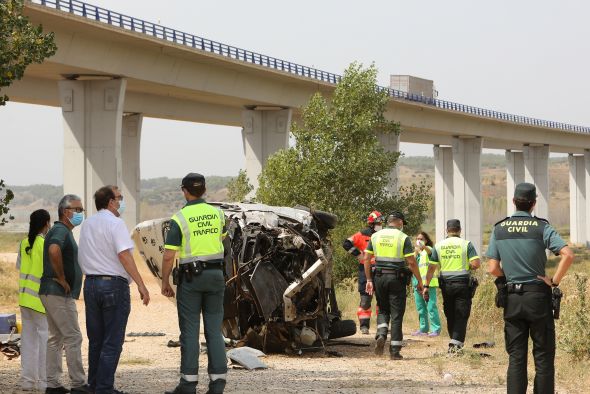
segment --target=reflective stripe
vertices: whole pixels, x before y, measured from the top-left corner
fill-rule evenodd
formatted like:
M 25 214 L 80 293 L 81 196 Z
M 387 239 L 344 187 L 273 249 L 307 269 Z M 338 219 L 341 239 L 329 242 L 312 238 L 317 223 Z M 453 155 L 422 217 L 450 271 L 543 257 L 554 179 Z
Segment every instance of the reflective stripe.
M 40 284 L 41 281 L 40 278 L 39 278 L 34 275 L 29 273 L 27 274 L 20 273 L 20 276 L 19 276 L 21 280 L 28 280 L 37 284 Z
M 190 234 L 189 231 L 188 224 L 182 212 L 182 210 L 180 210 L 176 215 L 181 225 L 182 229 L 182 233 L 185 238 L 188 234 Z M 188 255 L 192 255 L 190 239 L 184 239 L 185 247 L 185 254 Z
M 449 344 L 460 346 L 462 347 L 464 344 L 464 343 L 454 339 L 451 339 L 449 342 Z
M 389 324 L 387 323 L 381 323 L 377 325 L 377 328 L 388 328 Z
M 210 381 L 214 381 L 220 379 L 226 380 L 227 374 L 225 373 L 223 374 L 209 374 Z
M 401 263 L 405 262 L 405 259 L 401 258 L 395 258 L 383 257 L 379 257 L 375 260 L 377 261 L 386 262 L 397 262 Z
M 403 341 L 395 341 L 393 340 L 390 342 L 391 346 L 401 346 L 403 345 Z
M 469 267 L 468 259 L 467 257 L 468 241 L 464 240 L 462 250 L 462 256 L 463 270 L 467 270 Z
M 399 236 L 397 238 L 397 243 L 395 253 L 398 255 L 403 256 L 403 244 L 405 240 L 405 237 Z M 399 260 L 402 261 L 404 261 L 404 259 Z
M 224 252 L 205 256 L 197 256 L 182 258 L 179 259 L 179 263 L 182 264 L 191 263 L 197 261 L 207 261 L 218 260 L 222 260 L 224 256 Z
M 39 298 L 39 293 L 29 288 L 25 287 L 21 287 L 20 289 L 20 293 L 27 294 L 37 298 Z
M 191 375 L 181 374 L 181 378 L 188 382 L 197 382 L 198 380 L 198 375 Z
M 470 275 L 470 271 L 465 270 L 462 270 L 458 271 L 449 271 L 441 272 L 440 275 L 442 277 L 452 276 L 463 275 Z

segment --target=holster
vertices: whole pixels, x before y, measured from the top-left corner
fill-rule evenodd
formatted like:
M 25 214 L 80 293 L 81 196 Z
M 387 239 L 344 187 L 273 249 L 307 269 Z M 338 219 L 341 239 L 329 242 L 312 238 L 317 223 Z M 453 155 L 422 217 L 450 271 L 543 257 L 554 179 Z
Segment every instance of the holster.
M 559 319 L 560 315 L 560 307 L 561 301 L 563 294 L 559 288 L 555 286 L 552 290 L 552 303 L 553 315 L 554 319 Z
M 172 271 L 172 280 L 174 285 L 177 286 L 180 284 L 180 275 L 179 270 L 177 266 L 175 266 Z
M 497 292 L 495 298 L 495 303 L 498 308 L 505 308 L 507 304 L 508 293 L 506 277 L 502 276 L 496 278 L 494 282 L 497 289 Z
M 479 286 L 479 282 L 477 278 L 473 276 L 470 276 L 469 281 L 470 297 L 473 298 L 476 292 L 477 287 Z
M 203 270 L 203 266 L 201 261 L 195 261 L 190 263 L 181 264 L 179 271 L 180 271 L 180 281 L 186 280 L 188 283 L 192 282 L 193 277 L 201 274 Z

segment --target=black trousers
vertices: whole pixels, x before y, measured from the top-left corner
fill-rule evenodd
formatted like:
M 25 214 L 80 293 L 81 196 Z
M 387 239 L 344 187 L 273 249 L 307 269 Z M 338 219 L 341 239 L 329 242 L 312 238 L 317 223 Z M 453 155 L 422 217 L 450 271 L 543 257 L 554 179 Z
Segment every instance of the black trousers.
M 507 390 L 509 394 L 526 393 L 528 380 L 527 375 L 527 360 L 529 335 L 533 343 L 533 354 L 536 372 L 534 383 L 534 393 L 554 393 L 554 380 L 555 370 L 554 366 L 555 352 L 555 327 L 552 312 L 550 289 L 546 292 L 529 292 L 508 294 L 507 306 L 504 310 L 506 351 L 509 355 L 509 364 L 507 374 Z
M 469 288 L 467 280 L 456 282 L 445 280 L 440 286 L 443 299 L 443 307 L 447 322 L 447 328 L 451 339 L 450 343 L 462 347 L 465 341 L 467 325 L 471 309 L 471 292 Z
M 398 279 L 395 275 L 387 274 L 376 274 L 374 280 L 376 293 L 377 303 L 379 310 L 377 318 L 377 336 L 383 335 L 387 336 L 389 323 L 391 322 L 391 347 L 401 347 L 403 338 L 402 326 L 406 305 L 406 281 L 402 278 Z

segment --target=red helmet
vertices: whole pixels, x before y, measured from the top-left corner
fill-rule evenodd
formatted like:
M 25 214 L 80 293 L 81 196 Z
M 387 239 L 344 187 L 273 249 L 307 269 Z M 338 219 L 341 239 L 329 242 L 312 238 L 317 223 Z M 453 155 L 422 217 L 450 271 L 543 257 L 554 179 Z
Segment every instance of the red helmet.
M 367 221 L 369 225 L 377 223 L 382 223 L 383 221 L 383 217 L 381 213 L 380 212 L 375 210 L 370 213 L 367 219 Z

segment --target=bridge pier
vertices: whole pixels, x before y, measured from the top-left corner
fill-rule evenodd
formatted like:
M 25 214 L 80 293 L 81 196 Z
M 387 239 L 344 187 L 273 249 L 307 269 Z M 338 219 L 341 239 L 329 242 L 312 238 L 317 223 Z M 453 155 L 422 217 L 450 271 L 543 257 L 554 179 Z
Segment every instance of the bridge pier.
M 512 202 L 514 194 L 515 186 L 520 183 L 524 182 L 525 177 L 524 172 L 524 156 L 523 152 L 507 150 L 505 154 L 506 158 L 507 182 L 506 181 L 507 212 L 507 216 L 511 216 L 515 211 L 514 203 Z
M 122 217 L 130 230 L 134 228 L 136 224 L 140 222 L 140 181 L 141 177 L 140 168 L 140 146 L 143 115 L 134 113 L 135 114 L 125 114 L 123 117 L 121 140 L 122 174 L 122 181 L 119 186 L 126 201 L 126 209 Z
M 268 159 L 268 157 L 279 150 L 288 148 L 292 109 L 284 109 L 259 110 L 242 110 L 242 134 L 245 158 L 245 164 L 246 170 L 250 183 L 254 188 L 249 196 L 254 195 L 259 185 L 258 177 L 262 171 Z
M 588 210 L 587 187 L 587 178 L 590 168 L 590 152 L 585 152 L 585 155 L 576 155 L 570 154 L 568 158 L 569 170 L 570 211 L 570 242 L 577 244 L 587 245 L 588 241 L 588 225 L 586 217 Z
M 93 195 L 95 191 L 102 186 L 112 184 L 122 188 L 127 199 L 126 203 L 132 207 L 124 218 L 128 227 L 133 228 L 136 224 L 137 211 L 135 202 L 138 198 L 138 192 L 133 193 L 132 190 L 138 190 L 138 185 L 134 185 L 130 178 L 139 178 L 139 135 L 138 130 L 141 126 L 141 122 L 135 122 L 135 132 L 122 134 L 123 110 L 126 85 L 126 79 L 84 81 L 64 80 L 58 82 L 64 129 L 64 194 L 73 193 L 81 197 L 88 216 L 96 212 Z M 126 127 L 131 127 L 132 122 L 130 117 L 126 122 Z
M 537 190 L 537 202 L 534 211 L 534 215 L 542 218 L 549 219 L 549 213 L 548 209 L 549 199 L 549 184 L 548 169 L 549 149 L 548 145 L 535 146 L 529 145 L 525 145 L 523 149 L 523 153 L 525 172 L 525 181 L 534 184 Z
M 454 191 L 453 186 L 453 154 L 452 147 L 435 145 L 434 148 L 435 182 L 435 234 L 437 242 L 443 240 L 446 235 L 446 220 L 453 218 L 454 206 L 454 202 L 453 195 Z
M 478 137 L 470 138 L 453 137 L 453 191 L 454 209 L 453 216 L 461 221 L 462 229 L 462 236 L 473 243 L 479 254 L 484 252 L 481 250 L 482 244 L 482 219 L 481 188 L 480 169 L 483 140 Z
M 381 144 L 386 152 L 399 152 L 400 140 L 400 133 L 390 133 L 388 134 L 378 134 L 378 138 Z M 398 189 L 398 181 L 399 173 L 398 166 L 395 166 L 393 170 L 389 173 L 389 181 L 387 186 L 387 190 L 392 194 L 397 193 Z

